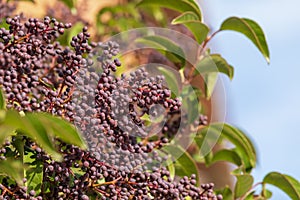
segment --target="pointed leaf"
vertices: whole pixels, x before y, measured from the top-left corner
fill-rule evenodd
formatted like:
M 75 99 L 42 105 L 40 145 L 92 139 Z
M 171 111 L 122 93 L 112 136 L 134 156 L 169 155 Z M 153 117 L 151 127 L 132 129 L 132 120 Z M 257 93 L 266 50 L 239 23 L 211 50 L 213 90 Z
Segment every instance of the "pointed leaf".
M 0 86 L 0 110 L 3 109 L 7 108 L 6 107 L 6 103 L 4 93 L 3 94 L 2 89 Z
M 176 24 L 180 24 L 187 21 L 195 21 L 199 20 L 199 18 L 194 12 L 188 11 L 183 13 L 177 17 L 173 19 L 171 23 L 175 25 Z
M 172 41 L 167 38 L 160 36 L 145 36 L 147 37 L 139 38 L 136 40 L 134 41 L 137 42 L 142 43 L 146 45 L 150 48 L 154 48 L 156 50 L 160 52 L 164 55 L 171 61 L 175 63 L 180 63 L 181 67 L 184 67 L 185 65 L 185 56 L 184 52 L 181 47 L 176 44 L 176 43 Z
M 68 122 L 61 118 L 45 113 L 39 113 L 35 114 L 32 115 L 34 115 L 43 123 L 46 128 L 48 132 L 52 132 L 53 135 L 63 140 L 64 142 L 73 144 L 81 148 L 86 149 L 87 147 L 82 136 L 81 135 L 72 124 Z
M 23 117 L 19 116 L 21 115 L 15 111 L 11 110 L 7 110 L 5 118 L 4 121 L 1 123 L 16 130 L 20 131 L 24 135 L 29 137 L 35 140 L 36 143 L 40 146 L 55 159 L 59 160 L 61 157 L 60 155 L 55 149 L 52 142 L 49 137 L 45 128 L 41 122 L 31 114 L 30 113 L 27 115 Z
M 235 187 L 235 198 L 238 198 L 246 194 L 251 188 L 253 184 L 254 179 L 253 178 L 251 175 L 246 174 L 244 175 L 238 175 L 236 176 L 237 180 Z
M 242 165 L 242 161 L 240 157 L 235 151 L 227 149 L 222 149 L 224 150 L 220 150 L 213 155 L 212 159 L 210 164 L 212 164 L 219 161 L 225 161 L 230 162 L 238 166 Z
M 263 30 L 262 29 L 256 22 L 250 19 L 245 18 L 231 17 L 227 19 L 222 23 L 220 30 L 230 30 L 238 32 L 243 34 L 252 41 L 266 59 L 269 64 L 270 56 L 270 55 L 268 47 Z
M 227 185 L 224 189 L 220 190 L 219 190 L 215 193 L 220 194 L 222 194 L 223 200 L 234 200 L 233 193 L 229 187 Z
M 43 166 L 42 162 L 37 160 L 34 158 L 34 154 L 32 152 L 28 152 L 28 153 L 24 155 L 24 164 L 28 167 L 25 171 L 25 176 L 27 180 L 27 181 L 25 184 L 30 192 L 31 189 L 32 190 L 39 191 L 40 186 L 41 188 L 43 177 Z
M 291 199 L 295 200 L 299 200 L 300 198 L 300 185 L 299 181 L 288 175 L 279 173 L 277 172 L 271 172 L 265 176 L 262 182 L 273 185 L 277 187 L 286 193 Z
M 197 166 L 195 162 L 188 152 L 185 151 L 182 147 L 173 145 L 166 145 L 161 149 L 171 155 L 175 160 L 176 158 L 175 163 L 177 164 L 181 167 L 180 168 L 184 174 L 185 175 L 189 176 L 192 174 L 196 174 L 197 180 L 198 183 L 199 179 L 199 174 Z
M 213 123 L 211 125 L 200 130 L 199 135 L 209 134 L 212 135 L 219 134 L 224 138 L 228 140 L 233 144 L 234 144 L 236 148 L 236 152 L 239 154 L 243 161 L 244 166 L 246 171 L 251 171 L 252 168 L 255 167 L 256 163 L 256 153 L 253 145 L 248 137 L 240 130 L 228 124 L 218 123 Z M 211 132 L 212 133 L 207 133 L 207 132 Z
M 197 42 L 200 44 L 205 40 L 209 32 L 209 28 L 199 20 L 198 16 L 196 15 L 192 12 L 185 12 L 173 20 L 172 23 L 174 25 L 178 24 L 182 24 L 186 26 L 193 34 Z
M 9 138 L 9 136 L 14 134 L 14 130 L 15 130 L 13 127 L 4 125 L 5 124 L 0 124 L 0 144 L 3 144 L 5 141 L 8 136 Z
M 167 69 L 168 68 L 162 67 L 158 67 L 158 69 L 162 74 L 165 78 L 166 84 L 167 82 L 168 87 L 170 90 L 174 95 L 174 96 L 178 96 L 179 94 L 179 85 L 180 83 L 176 76 L 172 71 Z
M 218 73 L 216 72 L 209 72 L 211 73 L 207 73 L 203 75 L 204 80 L 205 84 L 205 95 L 208 100 L 211 97 L 217 82 L 218 77 Z
M 8 176 L 13 179 L 20 185 L 22 184 L 23 176 L 23 166 L 21 161 L 13 159 L 6 159 L 8 160 L 0 161 L 0 174 L 4 174 Z
M 200 21 L 202 20 L 202 15 L 200 9 L 195 3 L 188 0 L 175 0 L 177 1 L 171 0 L 142 0 L 141 2 L 136 5 L 139 6 L 158 6 L 167 8 L 172 9 L 177 11 L 182 12 L 190 11 L 194 13 L 198 16 Z
M 231 80 L 232 80 L 234 73 L 234 68 L 230 65 L 229 65 L 225 59 L 220 56 L 222 55 L 217 54 L 213 54 L 208 56 L 207 56 L 200 60 L 198 64 L 197 62 L 196 69 L 196 74 L 203 74 L 213 72 L 218 72 L 226 74 Z

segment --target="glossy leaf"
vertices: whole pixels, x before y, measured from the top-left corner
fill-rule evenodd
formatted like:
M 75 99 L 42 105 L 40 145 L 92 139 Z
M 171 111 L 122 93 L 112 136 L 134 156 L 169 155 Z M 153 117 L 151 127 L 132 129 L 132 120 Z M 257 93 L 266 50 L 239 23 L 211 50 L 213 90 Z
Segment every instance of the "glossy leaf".
M 238 154 L 233 150 L 225 149 L 221 150 L 220 150 L 213 155 L 212 159 L 210 164 L 212 164 L 219 161 L 226 161 L 234 164 L 238 166 L 242 165 L 242 160 Z
M 208 131 L 204 129 L 200 129 L 196 136 L 195 135 L 194 140 L 199 149 L 200 152 L 199 153 L 201 157 L 204 157 L 205 163 L 208 167 L 209 166 L 212 160 L 213 156 L 212 149 L 215 145 L 217 141 L 218 141 L 220 136 L 220 132 L 217 132 L 213 130 Z
M 37 160 L 34 158 L 34 154 L 32 152 L 28 152 L 25 156 L 24 154 L 24 163 L 27 167 L 27 169 L 25 171 L 25 176 L 27 180 L 27 182 L 25 183 L 29 191 L 32 190 L 39 191 L 40 186 L 41 187 L 43 179 L 43 165 L 41 161 Z
M 272 196 L 272 192 L 269 190 L 264 188 L 261 193 L 261 196 L 265 198 L 266 199 L 270 199 Z
M 3 144 L 5 141 L 9 136 L 14 134 L 14 130 L 15 130 L 13 127 L 5 125 L 0 123 L 0 144 Z M 0 114 L 1 116 L 1 112 Z
M 0 110 L 3 109 L 7 108 L 6 107 L 5 97 L 2 91 L 2 89 L 0 86 Z
M 286 193 L 291 199 L 295 200 L 299 200 L 300 198 L 300 185 L 299 181 L 288 175 L 279 173 L 277 172 L 271 172 L 264 177 L 263 182 L 264 183 L 270 184 L 275 186 L 277 187 Z
M 231 190 L 227 185 L 225 188 L 216 192 L 218 195 L 219 193 L 222 194 L 223 198 L 223 200 L 234 200 L 233 193 Z
M 162 67 L 158 67 L 159 70 L 165 78 L 165 80 L 167 83 L 167 85 L 170 90 L 174 95 L 174 96 L 178 96 L 179 92 L 179 83 L 180 83 L 178 79 L 174 73 L 170 70 L 166 69 L 168 68 Z
M 22 184 L 23 176 L 23 166 L 21 161 L 13 159 L 6 159 L 8 160 L 0 161 L 0 174 L 4 174 L 12 178 L 13 179 L 20 185 Z
M 228 124 L 218 123 L 214 123 L 209 126 L 202 129 L 200 130 L 199 135 L 209 134 L 206 132 L 211 132 L 210 135 L 218 135 L 218 133 L 222 137 L 228 140 L 233 144 L 234 144 L 236 148 L 236 152 L 239 154 L 243 161 L 244 167 L 246 171 L 251 171 L 252 168 L 255 167 L 256 163 L 256 153 L 253 145 L 248 137 L 240 130 Z
M 47 127 L 44 123 L 40 121 L 40 117 L 34 113 L 30 113 L 25 116 L 27 117 L 22 117 L 21 119 L 23 122 L 22 127 L 19 128 L 24 131 L 27 135 L 35 140 L 37 144 L 53 157 L 53 159 L 58 160 L 62 158 L 60 154 L 55 150 L 52 134 L 49 130 L 50 127 Z
M 44 125 L 47 129 L 48 132 L 52 132 L 53 136 L 57 137 L 64 141 L 64 142 L 73 144 L 80 147 L 81 148 L 86 149 L 87 147 L 81 135 L 76 129 L 73 125 L 61 118 L 53 116 L 49 114 L 45 113 L 38 113 L 36 114 L 31 114 L 36 116 Z
M 182 108 L 185 109 L 188 114 L 187 119 L 188 117 L 188 123 L 192 123 L 196 121 L 194 120 L 198 120 L 200 111 L 201 109 L 201 105 L 199 102 L 199 101 L 195 88 L 194 88 L 189 85 L 185 85 L 184 87 L 183 85 L 180 95 L 182 104 Z
M 230 30 L 238 32 L 243 34 L 253 42 L 254 44 L 259 50 L 265 58 L 269 64 L 270 59 L 270 55 L 268 47 L 263 30 L 262 29 L 256 22 L 250 19 L 245 18 L 231 17 L 227 19 L 222 23 L 220 30 Z
M 171 23 L 175 25 L 176 24 L 180 24 L 184 22 L 191 21 L 195 21 L 199 20 L 199 18 L 194 12 L 188 11 L 183 13 L 177 17 L 173 19 Z
M 139 38 L 134 42 L 144 43 L 143 44 L 147 45 L 147 47 L 152 48 L 160 52 L 164 55 L 171 61 L 175 63 L 179 63 L 181 68 L 185 66 L 185 55 L 181 47 L 176 44 L 176 43 L 172 41 L 167 38 L 160 36 L 145 36 L 147 37 Z
M 213 54 L 208 56 L 207 56 L 200 60 L 198 64 L 197 62 L 196 69 L 196 74 L 204 74 L 214 72 L 218 72 L 226 74 L 231 80 L 232 80 L 234 73 L 234 68 L 230 65 L 229 65 L 225 59 L 220 56 L 222 55 L 217 54 Z
M 202 15 L 200 9 L 194 2 L 190 2 L 189 0 L 182 0 L 178 1 L 170 0 L 142 0 L 141 2 L 136 5 L 139 6 L 158 6 L 167 8 L 172 9 L 177 11 L 182 12 L 190 11 L 194 13 L 198 16 L 200 21 L 202 20 Z
M 176 172 L 175 171 L 175 167 L 173 162 L 171 158 L 168 158 L 167 162 L 167 166 L 168 170 L 170 172 L 170 176 L 173 180 L 174 179 Z
M 186 150 L 185 151 L 182 147 L 173 145 L 167 145 L 162 148 L 163 151 L 171 155 L 175 159 L 175 163 L 179 165 L 181 170 L 182 171 L 184 175 L 190 176 L 192 174 L 196 174 L 197 176 L 197 183 L 199 180 L 199 175 L 197 166 L 194 160 L 193 159 Z M 177 172 L 176 173 L 177 175 Z
M 185 12 L 173 20 L 172 23 L 174 25 L 178 24 L 182 24 L 186 26 L 193 34 L 193 35 L 198 43 L 201 44 L 206 38 L 209 32 L 209 28 L 199 20 L 198 16 L 196 15 L 192 12 Z
M 218 77 L 218 73 L 216 72 L 213 72 L 209 73 L 203 74 L 203 76 L 205 84 L 205 95 L 208 100 L 212 95 L 216 85 Z
M 254 179 L 253 178 L 251 175 L 247 174 L 243 175 L 238 175 L 236 176 L 237 180 L 235 187 L 235 198 L 237 198 L 241 197 L 247 193 L 251 188 L 253 184 Z

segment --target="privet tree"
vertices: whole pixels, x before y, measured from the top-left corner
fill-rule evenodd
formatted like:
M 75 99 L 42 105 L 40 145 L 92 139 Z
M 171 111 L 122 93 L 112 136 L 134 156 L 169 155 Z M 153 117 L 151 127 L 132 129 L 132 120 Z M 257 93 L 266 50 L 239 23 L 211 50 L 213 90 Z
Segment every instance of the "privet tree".
M 268 184 L 275 185 L 284 191 L 292 199 L 300 199 L 300 183 L 288 175 L 270 171 L 260 183 L 254 183 L 251 172 L 256 165 L 256 152 L 249 138 L 240 129 L 225 123 L 209 123 L 201 108 L 202 100 L 210 97 L 216 82 L 217 74 L 222 73 L 233 79 L 233 69 L 220 54 L 211 54 L 207 46 L 212 38 L 220 32 L 227 30 L 239 32 L 251 40 L 269 63 L 269 51 L 263 31 L 257 23 L 250 19 L 235 17 L 228 18 L 222 24 L 218 31 L 210 34 L 209 28 L 203 21 L 200 7 L 192 0 L 171 1 L 167 0 L 143 0 L 134 6 L 144 7 L 151 6 L 165 7 L 178 12 L 178 16 L 172 20 L 172 24 L 182 24 L 192 33 L 193 39 L 185 39 L 184 42 L 193 41 L 197 49 L 188 49 L 181 43 L 163 34 L 152 34 L 157 30 L 150 28 L 121 35 L 122 39 L 127 38 L 127 43 L 112 40 L 107 42 L 92 42 L 87 27 L 82 27 L 80 32 L 70 37 L 74 30 L 71 24 L 59 22 L 54 18 L 46 16 L 42 19 L 31 18 L 27 19 L 21 15 L 12 15 L 14 7 L 0 0 L 1 19 L 0 38 L 0 161 L 0 199 L 270 199 L 272 194 L 267 188 Z M 138 47 L 155 49 L 174 65 L 172 70 L 159 65 L 155 70 L 144 67 L 127 74 L 118 75 L 126 69 L 118 59 L 131 43 L 142 45 Z M 233 173 L 237 179 L 234 190 L 227 187 L 216 191 L 213 183 L 200 184 L 197 163 L 213 164 L 220 161 L 230 162 L 237 166 Z M 234 147 L 230 149 L 221 149 L 216 152 L 211 151 L 212 144 L 223 141 L 231 142 Z M 77 7 L 74 1 L 62 1 L 73 10 Z M 204 87 L 192 84 L 200 77 Z M 195 58 L 191 63 L 189 52 L 194 52 Z M 189 145 L 194 146 L 196 151 L 186 151 Z M 261 190 L 256 190 L 258 185 L 262 185 Z M 129 40 L 132 35 L 136 40 Z M 69 44 L 65 41 L 70 38 Z M 188 140 L 188 145 L 183 145 Z M 113 7 L 109 11 L 114 12 Z M 110 30 L 109 24 L 106 29 Z

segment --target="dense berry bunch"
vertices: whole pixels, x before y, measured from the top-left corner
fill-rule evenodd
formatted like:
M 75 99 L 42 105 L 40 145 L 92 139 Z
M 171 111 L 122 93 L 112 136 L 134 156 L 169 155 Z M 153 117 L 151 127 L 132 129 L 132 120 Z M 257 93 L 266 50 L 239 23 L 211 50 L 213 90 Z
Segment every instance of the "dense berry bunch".
M 155 120 L 161 116 L 167 121 L 174 114 L 178 115 L 182 103 L 177 99 L 172 99 L 170 90 L 163 85 L 164 78 L 160 76 L 150 77 L 145 69 L 140 69 L 127 76 L 115 77 L 113 73 L 121 65 L 120 61 L 114 58 L 118 53 L 118 46 L 115 42 L 101 43 L 90 43 L 88 40 L 90 36 L 85 26 L 81 33 L 73 37 L 69 47 L 64 47 L 57 42 L 57 38 L 72 24 L 63 24 L 52 18 L 46 17 L 42 20 L 31 18 L 23 22 L 20 16 L 5 19 L 10 29 L 0 28 L 0 85 L 7 96 L 7 108 L 13 108 L 19 111 L 28 112 L 48 112 L 54 115 L 58 115 L 75 124 L 84 135 L 91 151 L 85 151 L 57 140 L 57 148 L 63 155 L 63 161 L 59 162 L 55 161 L 28 138 L 22 138 L 26 145 L 24 155 L 38 163 L 43 175 L 41 189 L 22 187 L 3 178 L 0 185 L 0 199 L 87 199 L 91 196 L 101 199 L 184 199 L 188 196 L 194 199 L 222 199 L 213 194 L 213 184 L 205 185 L 200 188 L 196 187 L 195 176 L 185 177 L 177 181 L 172 179 L 168 170 L 161 165 L 164 159 L 159 156 L 158 150 L 168 142 L 167 130 L 162 128 L 165 121 L 160 120 L 147 126 L 145 115 Z M 4 160 L 13 153 L 11 144 L 7 142 L 0 150 L 0 159 Z M 157 135 L 156 139 L 151 139 L 153 134 Z

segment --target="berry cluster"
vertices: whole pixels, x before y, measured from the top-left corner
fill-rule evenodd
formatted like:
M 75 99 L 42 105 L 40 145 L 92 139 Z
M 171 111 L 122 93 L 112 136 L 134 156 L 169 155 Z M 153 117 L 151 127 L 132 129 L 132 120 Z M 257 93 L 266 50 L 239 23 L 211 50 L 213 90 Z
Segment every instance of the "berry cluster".
M 71 145 L 66 144 L 58 140 L 57 148 L 63 155 L 63 161 L 59 162 L 55 161 L 28 138 L 23 138 L 26 145 L 25 155 L 29 155 L 37 163 L 41 163 L 41 170 L 43 174 L 43 180 L 40 190 L 35 191 L 3 179 L 0 185 L 0 199 L 88 199 L 92 196 L 101 199 L 184 199 L 188 196 L 193 199 L 222 199 L 212 193 L 213 184 L 205 185 L 201 188 L 196 187 L 195 176 L 185 177 L 177 181 L 170 177 L 170 172 L 161 165 L 165 158 L 160 157 L 158 150 L 168 142 L 167 130 L 162 131 L 165 122 L 171 117 L 178 114 L 182 103 L 177 99 L 172 99 L 170 90 L 163 85 L 164 77 L 160 76 L 150 77 L 145 69 L 139 69 L 127 76 L 115 77 L 114 73 L 121 64 L 119 60 L 114 58 L 118 53 L 118 44 L 113 42 L 103 43 L 95 43 L 89 42 L 90 35 L 86 27 L 77 35 L 73 37 L 69 47 L 64 47 L 57 42 L 57 38 L 72 25 L 58 22 L 55 18 L 46 17 L 42 20 L 31 18 L 23 22 L 20 16 L 5 19 L 10 29 L 0 28 L 0 85 L 5 93 L 7 100 L 7 108 L 25 112 L 46 112 L 60 116 L 73 123 L 83 133 L 91 151 L 85 151 Z M 5 160 L 12 152 L 12 146 L 8 141 L 0 150 L 0 159 Z M 148 115 L 151 120 L 155 122 L 148 124 L 144 117 Z M 152 120 L 162 118 L 167 120 Z

